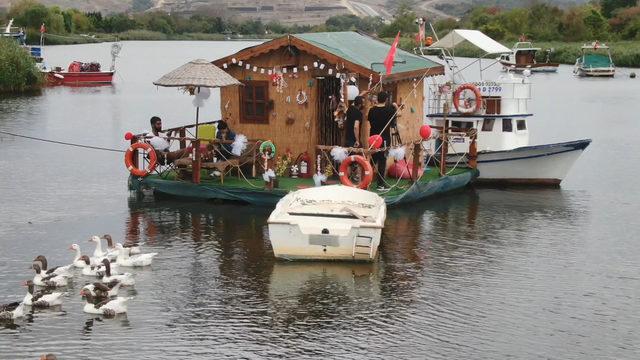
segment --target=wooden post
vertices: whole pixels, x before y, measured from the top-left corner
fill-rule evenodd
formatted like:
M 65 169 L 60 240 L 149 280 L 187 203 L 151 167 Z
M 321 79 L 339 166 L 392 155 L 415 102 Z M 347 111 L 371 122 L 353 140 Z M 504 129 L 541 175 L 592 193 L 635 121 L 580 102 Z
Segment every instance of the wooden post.
M 201 179 L 200 178 L 201 166 L 200 141 L 201 140 L 197 139 L 191 142 L 193 148 L 192 153 L 193 158 L 192 161 L 192 180 L 194 184 L 199 184 Z
M 477 137 L 477 129 L 472 129 L 470 139 L 471 137 L 471 142 L 469 148 L 468 163 L 469 167 L 473 168 L 473 169 L 477 168 L 477 141 L 476 143 Z
M 185 128 L 181 128 L 179 131 L 179 137 L 181 138 L 180 143 L 180 149 L 185 149 L 186 147 L 186 140 L 184 139 L 186 136 L 186 130 Z
M 412 181 L 415 182 L 418 180 L 418 173 L 419 165 L 421 161 L 421 153 L 420 149 L 421 145 L 421 142 L 416 142 L 418 143 L 414 143 L 413 150 L 413 164 L 411 176 Z
M 448 103 L 444 103 L 443 110 L 444 115 L 443 120 L 444 120 L 444 124 L 442 128 L 441 140 L 442 142 L 441 148 L 440 165 L 440 176 L 445 176 L 446 172 L 446 161 L 448 150 L 448 145 L 447 141 L 448 139 L 447 134 L 449 130 L 448 121 L 447 116 L 449 109 Z

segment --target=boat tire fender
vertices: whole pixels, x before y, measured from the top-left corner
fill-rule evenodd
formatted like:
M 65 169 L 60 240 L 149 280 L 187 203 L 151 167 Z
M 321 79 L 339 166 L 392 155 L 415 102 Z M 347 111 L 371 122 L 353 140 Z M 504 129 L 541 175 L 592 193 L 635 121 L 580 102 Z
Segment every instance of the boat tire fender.
M 155 168 L 157 164 L 157 155 L 155 150 L 150 144 L 142 142 L 138 142 L 130 146 L 127 150 L 125 154 L 125 164 L 128 170 L 132 175 L 140 177 L 144 177 L 151 173 Z M 149 160 L 148 164 L 146 168 L 139 168 L 134 165 L 133 158 L 135 151 L 139 149 L 147 152 L 149 156 Z
M 343 185 L 351 187 L 355 187 L 366 190 L 371 183 L 373 179 L 373 170 L 371 165 L 367 159 L 362 156 L 358 155 L 351 155 L 344 160 L 341 164 L 339 168 L 339 174 L 340 180 Z M 364 175 L 361 182 L 356 185 L 350 180 L 348 176 L 348 172 L 350 165 L 355 162 L 362 168 Z
M 464 114 L 469 115 L 477 113 L 481 109 L 482 105 L 482 96 L 480 90 L 474 84 L 470 83 L 466 83 L 458 87 L 455 91 L 453 95 L 453 102 L 455 109 L 459 112 Z M 461 101 L 460 96 L 464 90 L 469 90 L 473 92 L 475 97 L 475 106 L 466 106 L 460 103 Z

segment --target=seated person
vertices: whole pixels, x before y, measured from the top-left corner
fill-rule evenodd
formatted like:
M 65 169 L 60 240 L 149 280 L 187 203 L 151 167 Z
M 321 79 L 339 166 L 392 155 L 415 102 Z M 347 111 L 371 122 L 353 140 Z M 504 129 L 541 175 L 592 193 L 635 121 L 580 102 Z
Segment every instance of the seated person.
M 187 157 L 189 153 L 188 149 L 182 149 L 174 151 L 170 151 L 170 144 L 166 137 L 171 135 L 170 133 L 164 134 L 161 132 L 162 128 L 162 121 L 159 117 L 155 116 L 150 119 L 152 132 L 145 135 L 150 136 L 154 136 L 147 140 L 153 147 L 156 151 L 159 163 L 164 165 L 181 158 Z
M 225 140 L 234 141 L 236 136 L 236 135 L 229 127 L 226 121 L 220 120 L 217 126 L 217 130 L 216 139 L 221 140 Z M 218 155 L 221 159 L 228 159 L 235 156 L 232 152 L 232 143 L 220 143 L 217 151 Z

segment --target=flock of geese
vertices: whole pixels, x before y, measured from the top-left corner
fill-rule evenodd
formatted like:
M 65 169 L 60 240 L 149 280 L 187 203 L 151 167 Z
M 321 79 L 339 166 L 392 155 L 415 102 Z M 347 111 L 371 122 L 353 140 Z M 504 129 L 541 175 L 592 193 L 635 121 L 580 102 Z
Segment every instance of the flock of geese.
M 66 293 L 57 289 L 67 287 L 70 278 L 73 278 L 78 269 L 83 276 L 92 277 L 98 280 L 84 286 L 79 293 L 85 299 L 84 312 L 112 317 L 118 314 L 127 313 L 127 302 L 133 298 L 117 296 L 121 286 L 132 286 L 136 283 L 133 274 L 126 272 L 120 272 L 120 268 L 141 267 L 150 265 L 157 253 L 142 253 L 139 245 L 123 245 L 119 243 L 114 243 L 110 234 L 102 237 L 92 236 L 89 241 L 97 244 L 92 256 L 82 255 L 79 244 L 72 244 L 69 249 L 75 252 L 75 256 L 71 264 L 64 266 L 49 267 L 45 256 L 39 255 L 34 259 L 30 268 L 35 272 L 34 278 L 23 283 L 27 288 L 27 293 L 21 302 L 15 302 L 7 304 L 0 304 L 0 321 L 12 321 L 24 316 L 26 306 L 34 308 L 47 308 L 61 305 Z M 102 240 L 107 241 L 107 249 L 103 251 Z

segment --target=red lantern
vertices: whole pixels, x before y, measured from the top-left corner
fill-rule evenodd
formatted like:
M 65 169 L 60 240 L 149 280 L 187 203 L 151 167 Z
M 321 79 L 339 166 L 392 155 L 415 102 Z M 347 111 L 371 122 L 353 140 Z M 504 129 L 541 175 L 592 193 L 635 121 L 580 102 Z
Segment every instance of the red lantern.
M 375 149 L 379 149 L 382 146 L 383 140 L 381 136 L 376 134 L 369 137 L 368 142 L 369 146 Z
M 125 140 L 129 141 L 130 140 L 135 136 L 130 132 L 126 132 L 124 136 Z
M 429 139 L 432 133 L 432 130 L 430 126 L 428 125 L 422 125 L 419 132 L 422 139 L 425 140 Z

